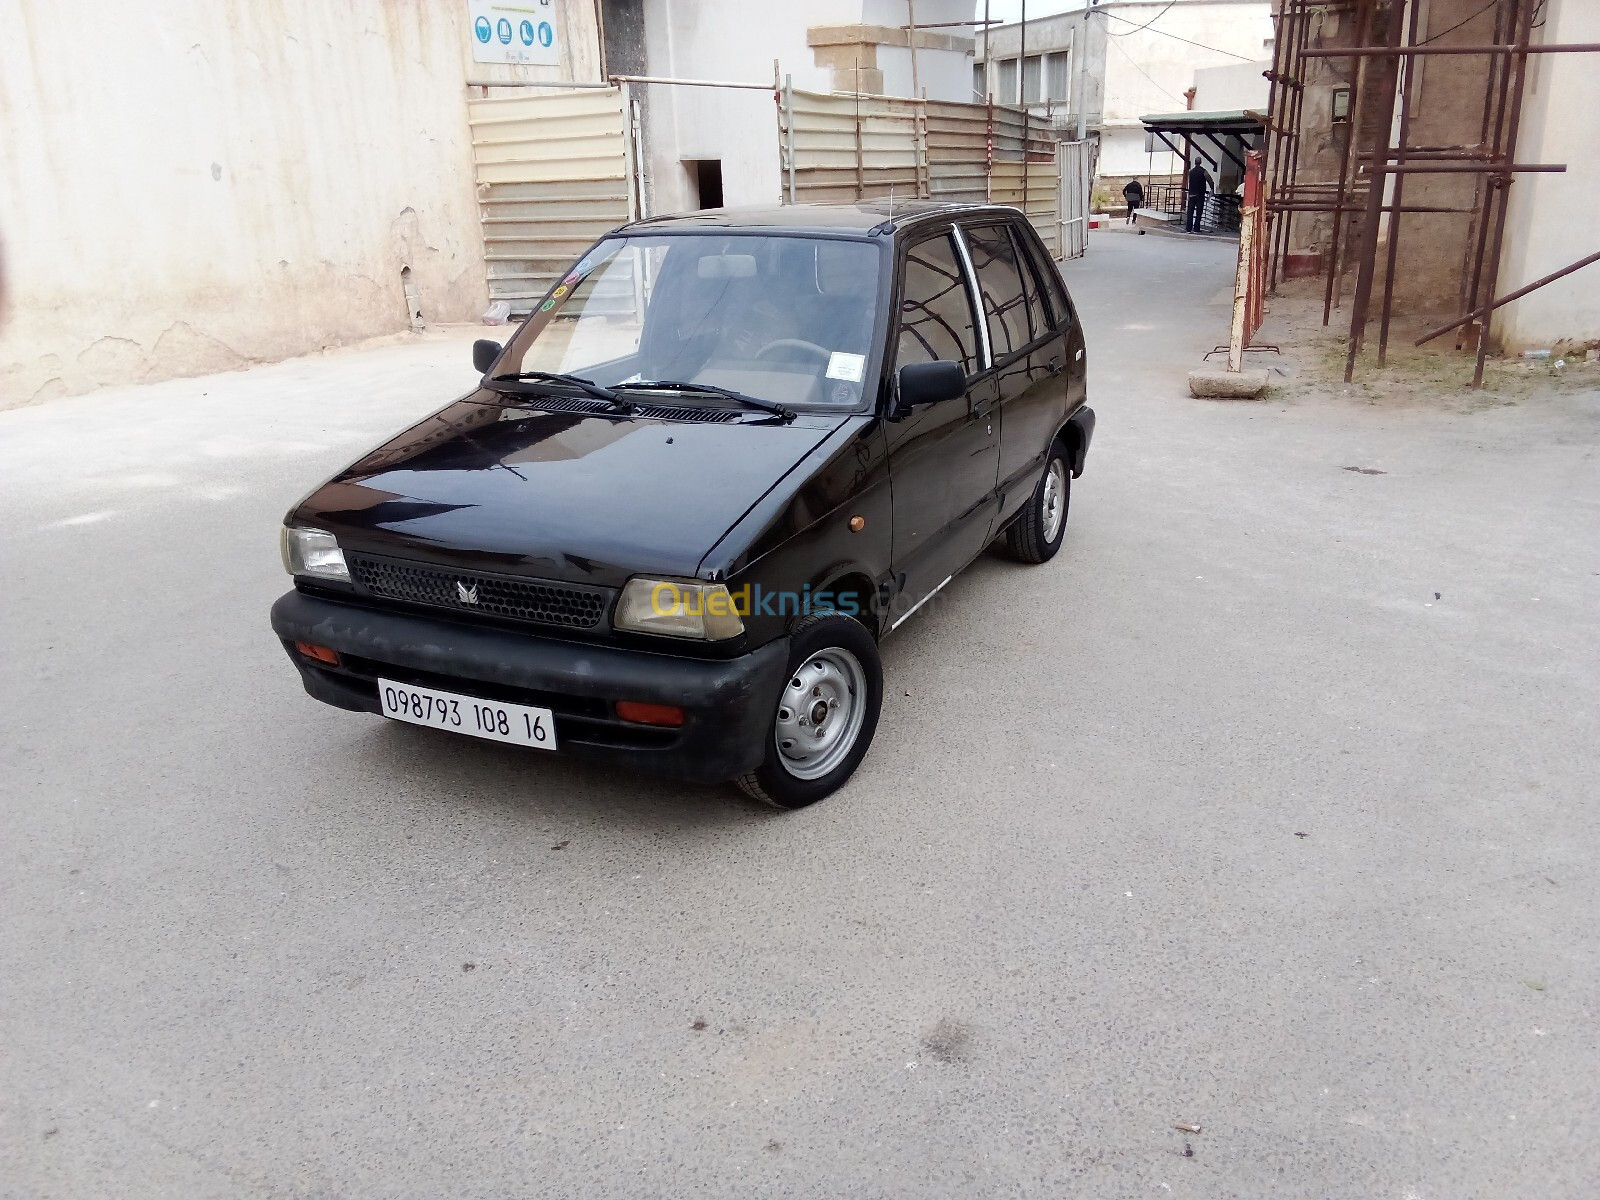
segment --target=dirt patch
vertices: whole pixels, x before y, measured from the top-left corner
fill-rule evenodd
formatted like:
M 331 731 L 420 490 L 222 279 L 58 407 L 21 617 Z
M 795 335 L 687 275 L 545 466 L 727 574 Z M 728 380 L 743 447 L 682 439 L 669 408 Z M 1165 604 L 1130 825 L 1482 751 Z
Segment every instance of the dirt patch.
M 1327 399 L 1393 408 L 1430 407 L 1462 412 L 1478 412 L 1532 400 L 1600 390 L 1600 357 L 1591 351 L 1586 358 L 1509 359 L 1492 356 L 1487 360 L 1482 390 L 1471 388 L 1476 344 L 1470 341 L 1457 351 L 1453 332 L 1417 348 L 1412 340 L 1442 323 L 1445 317 L 1396 318 L 1391 325 L 1386 363 L 1380 367 L 1377 360 L 1378 321 L 1372 320 L 1350 384 L 1343 381 L 1348 349 L 1349 307 L 1334 309 L 1328 326 L 1323 326 L 1321 283 L 1295 281 L 1269 302 L 1267 319 L 1256 342 L 1277 345 L 1283 354 L 1251 353 L 1248 364 L 1270 370 L 1269 400 L 1281 402 Z

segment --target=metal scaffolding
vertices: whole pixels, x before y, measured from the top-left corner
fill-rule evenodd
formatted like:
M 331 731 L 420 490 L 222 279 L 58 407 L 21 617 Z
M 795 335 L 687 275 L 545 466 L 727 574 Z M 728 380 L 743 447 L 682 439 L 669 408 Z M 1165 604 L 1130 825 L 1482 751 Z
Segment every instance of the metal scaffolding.
M 1495 300 L 1511 185 L 1517 174 L 1566 171 L 1566 164 L 1518 163 L 1516 156 L 1528 62 L 1533 54 L 1600 52 L 1600 44 L 1533 44 L 1534 23 L 1544 0 L 1493 0 L 1469 20 L 1493 11 L 1494 32 L 1490 43 L 1471 45 L 1440 44 L 1419 28 L 1419 0 L 1279 0 L 1267 130 L 1269 284 L 1275 291 L 1284 275 L 1297 215 L 1330 214 L 1332 225 L 1324 262 L 1324 325 L 1341 302 L 1346 273 L 1356 271 L 1344 379 L 1350 382 L 1367 336 L 1375 291 L 1379 299 L 1378 364 L 1386 362 L 1393 311 L 1402 214 L 1467 213 L 1470 223 L 1460 277 L 1461 317 L 1417 339 L 1417 345 L 1456 329 L 1458 349 L 1475 330 L 1477 341 L 1473 387 L 1481 387 L 1489 344 L 1488 312 L 1600 258 L 1596 254 Z M 1475 144 L 1411 145 L 1410 139 L 1421 61 L 1437 54 L 1480 56 L 1486 60 L 1479 137 Z M 1304 181 L 1300 178 L 1308 72 L 1330 59 L 1355 67 L 1348 80 L 1347 132 L 1335 180 Z M 1405 204 L 1406 180 L 1413 174 L 1471 174 L 1477 182 L 1470 207 Z M 1330 15 L 1350 19 L 1353 35 L 1345 46 L 1312 46 L 1313 25 L 1320 32 Z

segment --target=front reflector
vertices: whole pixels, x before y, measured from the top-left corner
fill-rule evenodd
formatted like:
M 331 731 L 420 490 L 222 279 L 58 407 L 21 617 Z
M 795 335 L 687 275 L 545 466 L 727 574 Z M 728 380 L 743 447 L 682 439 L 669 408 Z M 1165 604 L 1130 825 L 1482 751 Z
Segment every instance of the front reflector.
M 685 718 L 684 711 L 681 707 L 620 700 L 616 705 L 617 714 L 622 720 L 648 725 L 677 727 L 683 725 Z
M 295 644 L 296 650 L 306 657 L 331 665 L 338 665 L 340 661 L 339 654 L 334 650 L 327 647 L 305 642 L 297 641 Z

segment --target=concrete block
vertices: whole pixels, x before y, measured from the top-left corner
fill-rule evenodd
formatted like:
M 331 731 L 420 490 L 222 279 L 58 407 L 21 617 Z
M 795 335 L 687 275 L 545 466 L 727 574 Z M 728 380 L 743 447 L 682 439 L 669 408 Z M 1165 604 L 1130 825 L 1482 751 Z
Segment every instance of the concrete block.
M 1223 368 L 1199 368 L 1189 373 L 1189 383 L 1191 394 L 1197 398 L 1236 399 L 1259 399 L 1268 387 L 1269 374 L 1265 369 L 1247 370 L 1236 373 L 1230 372 Z

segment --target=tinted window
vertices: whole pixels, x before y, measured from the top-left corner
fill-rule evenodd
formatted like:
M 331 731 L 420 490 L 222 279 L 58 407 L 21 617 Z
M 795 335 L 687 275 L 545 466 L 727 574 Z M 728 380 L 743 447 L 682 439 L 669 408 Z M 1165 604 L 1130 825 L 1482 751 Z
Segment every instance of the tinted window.
M 983 304 L 993 358 L 996 362 L 1023 348 L 1032 338 L 1022 279 L 1013 242 L 1006 228 L 1001 225 L 965 229 Z
M 1019 231 L 1013 231 L 1023 260 L 1033 265 L 1037 279 L 1042 281 L 1045 303 L 1055 328 L 1064 328 L 1070 324 L 1071 311 L 1065 292 L 1054 264 L 1029 238 Z
M 901 318 L 896 367 L 909 363 L 942 359 L 959 362 L 970 376 L 977 371 L 976 335 L 970 298 L 951 238 L 945 235 L 914 244 L 907 253 L 901 300 Z
M 1010 231 L 1022 277 L 1025 304 L 1032 339 L 1040 338 L 1050 331 L 1052 322 L 1040 289 L 1036 260 L 1027 243 L 1014 227 Z

